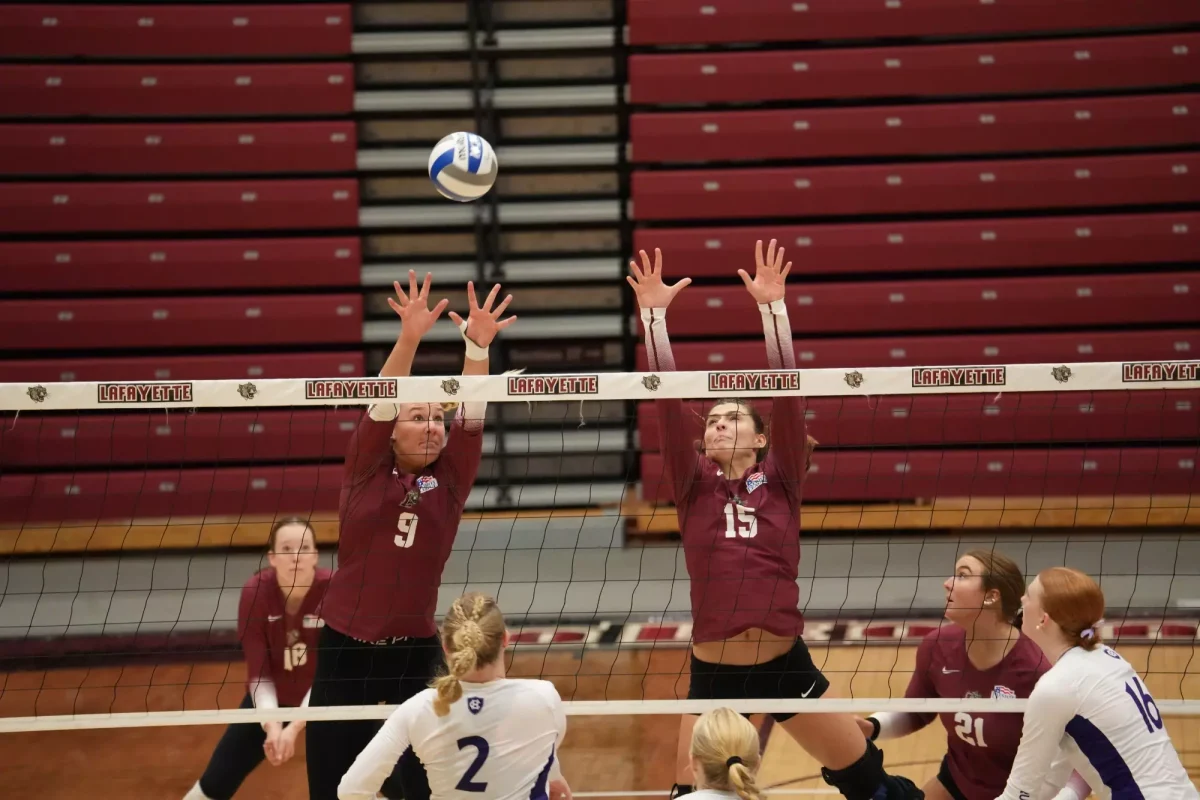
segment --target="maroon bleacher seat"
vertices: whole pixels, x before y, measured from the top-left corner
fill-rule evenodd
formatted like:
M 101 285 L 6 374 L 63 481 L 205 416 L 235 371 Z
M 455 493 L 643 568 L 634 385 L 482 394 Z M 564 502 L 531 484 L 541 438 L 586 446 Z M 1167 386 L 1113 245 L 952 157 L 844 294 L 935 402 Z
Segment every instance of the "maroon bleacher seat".
M 1013 152 L 1040 152 L 1186 145 L 1200 140 L 1200 94 L 1175 94 L 1128 97 L 854 108 L 636 113 L 631 118 L 632 158 L 638 163 L 671 163 L 863 156 L 938 155 Z
M 1139 441 L 1194 440 L 1200 435 L 1200 390 L 1173 391 L 951 394 L 945 395 L 887 395 L 875 397 L 815 397 L 805 400 L 809 430 L 823 448 L 848 447 L 928 445 L 965 446 L 1094 441 Z M 639 444 L 643 452 L 655 452 L 661 449 L 656 405 L 642 402 L 638 415 Z M 696 441 L 701 438 L 703 417 L 714 401 L 686 403 Z M 769 420 L 770 401 L 755 403 Z
M 1200 33 L 1081 39 L 800 51 L 731 52 L 632 55 L 629 60 L 630 99 L 634 104 L 713 103 L 785 100 L 1033 93 L 1188 85 L 1200 81 Z
M 343 468 L 341 464 L 314 466 L 266 466 L 128 471 L 69 472 L 34 475 L 0 475 L 0 523 L 33 523 L 45 521 L 155 519 L 235 516 L 250 514 L 286 514 L 337 510 Z
M 353 172 L 356 168 L 356 131 L 352 121 L 327 122 L 240 123 L 80 125 L 67 123 L 31 125 L 0 125 L 0 175 L 153 175 L 291 173 L 296 175 Z
M 352 11 L 348 4 L 290 4 L 280 5 L 120 5 L 102 6 L 52 4 L 0 6 L 0 53 L 12 58 L 61 58 L 94 57 L 138 58 L 336 56 L 351 53 Z
M 636 220 L 663 220 L 904 213 L 1111 206 L 1144 203 L 1184 203 L 1200 201 L 1200 155 L 1193 153 L 1166 154 L 837 167 L 726 169 L 663 171 L 635 171 L 631 182 Z
M 0 302 L 0 349 L 33 350 L 140 347 L 144 349 L 225 345 L 252 347 L 271 344 L 350 344 L 362 341 L 362 296 L 358 294 L 333 295 L 280 295 L 186 298 L 151 298 L 103 300 L 69 299 Z
M 351 237 L 334 238 L 284 238 L 272 239 L 45 242 L 0 243 L 0 292 L 104 291 L 116 286 L 130 290 L 294 288 L 299 287 L 351 287 L 360 284 L 361 256 L 359 239 Z
M 951 330 L 1074 327 L 1129 323 L 1200 323 L 1200 303 L 1196 302 L 1200 272 L 1025 278 L 1003 278 L 845 283 L 810 283 L 792 287 L 788 299 L 793 330 L 800 333 L 832 333 L 915 330 Z M 761 333 L 761 320 L 744 286 L 692 286 L 678 296 L 671 305 L 671 332 L 679 336 L 737 335 Z
M 1174 447 L 1077 447 L 1068 449 L 894 450 L 865 451 L 817 449 L 813 457 L 813 468 L 805 483 L 806 502 L 916 500 L 936 497 L 1001 496 L 1095 496 L 1173 494 L 1185 495 L 1200 492 L 1200 471 L 1194 467 L 1200 448 L 1193 446 Z M 670 501 L 670 489 L 665 480 L 661 454 L 642 454 L 641 467 L 644 499 Z
M 877 0 L 750 0 L 628 0 L 629 43 L 633 45 L 716 43 L 890 37 L 919 37 L 1111 28 L 1139 27 L 1200 22 L 1200 8 L 1191 0 L 1158 0 L 1152 3 L 1135 3 L 1123 0 L 1022 0 L 991 3 L 950 0 L 907 0 L 886 4 Z
M 143 414 L 87 416 L 45 416 L 29 415 L 6 421 L 0 431 L 0 460 L 8 469 L 26 467 L 83 468 L 110 464 L 147 466 L 259 461 L 296 462 L 343 458 L 348 441 L 362 414 L 362 408 L 324 408 L 293 411 L 266 409 L 255 411 L 209 411 L 193 414 Z
M 1039 363 L 1071 363 L 1075 362 L 1190 359 L 1200 352 L 1200 330 L 1171 330 L 1085 331 L 1059 333 L 1021 333 L 800 339 L 793 341 L 799 368 L 859 368 L 892 366 Z M 735 340 L 705 341 L 676 340 L 671 343 L 677 370 L 700 371 L 714 368 L 737 369 L 764 369 L 768 367 L 764 342 L 760 337 Z M 648 367 L 645 344 L 638 344 L 636 370 L 645 371 Z
M 0 117 L 156 117 L 348 115 L 353 107 L 354 79 L 352 65 L 345 63 L 288 64 L 249 64 L 147 65 L 0 65 Z
M 661 248 L 667 264 L 681 275 L 734 277 L 735 260 L 751 261 L 756 241 L 775 239 L 787 249 L 793 275 L 1040 267 L 1079 265 L 1160 263 L 1200 261 L 1200 212 L 1108 215 L 833 225 L 670 228 L 636 229 L 633 250 Z
M 328 179 L 320 180 L 265 180 L 111 183 L 0 183 L 0 232 L 43 233 L 68 233 L 118 231 L 279 230 L 355 228 L 358 223 L 358 184 L 354 179 Z
M 0 382 L 56 382 L 121 380 L 126 381 L 157 381 L 174 379 L 195 380 L 312 378 L 324 377 L 361 376 L 364 372 L 364 354 L 358 350 L 351 352 L 283 353 L 233 354 L 206 356 L 182 356 L 167 354 L 141 357 L 36 359 L 0 361 Z

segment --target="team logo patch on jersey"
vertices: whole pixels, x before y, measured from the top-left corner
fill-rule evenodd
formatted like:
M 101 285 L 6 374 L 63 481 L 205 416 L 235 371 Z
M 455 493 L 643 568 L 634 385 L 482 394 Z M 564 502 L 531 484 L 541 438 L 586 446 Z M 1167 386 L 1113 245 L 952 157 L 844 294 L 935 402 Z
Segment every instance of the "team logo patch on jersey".
M 768 482 L 764 472 L 756 472 L 749 476 L 746 480 L 745 486 L 748 493 L 752 493 L 758 488 Z
M 471 697 L 467 699 L 467 709 L 473 714 L 477 714 L 481 712 L 484 706 L 484 699 L 480 697 Z
M 421 476 L 416 479 L 416 484 L 422 494 L 438 487 L 438 483 L 435 477 L 431 476 Z
M 1017 699 L 1016 691 L 1004 686 L 998 685 L 993 688 L 992 695 L 993 699 Z

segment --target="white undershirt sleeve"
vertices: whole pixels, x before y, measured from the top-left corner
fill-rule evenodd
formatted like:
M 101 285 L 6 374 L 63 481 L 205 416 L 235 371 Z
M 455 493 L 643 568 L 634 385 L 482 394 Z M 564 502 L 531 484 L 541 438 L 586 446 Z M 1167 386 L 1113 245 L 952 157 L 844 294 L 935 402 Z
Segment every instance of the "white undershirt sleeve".
M 561 763 L 562 744 L 565 737 L 567 726 L 567 719 L 560 698 L 555 690 L 553 706 L 554 719 L 557 727 L 557 736 L 555 746 L 555 755 L 551 767 L 550 780 L 562 780 Z
M 401 756 L 411 743 L 410 720 L 420 708 L 419 704 L 428 702 L 427 696 L 423 693 L 415 696 L 400 706 L 387 720 L 372 740 L 361 752 L 339 783 L 338 800 L 375 800 L 377 793 L 392 772 Z
M 870 716 L 879 722 L 880 728 L 877 740 L 900 738 L 915 732 L 925 727 L 931 720 L 925 719 L 920 714 L 905 712 L 878 712 Z
M 1053 796 L 1054 790 L 1047 786 L 1046 780 L 1057 760 L 1061 758 L 1061 744 L 1067 724 L 1075 713 L 1079 702 L 1070 685 L 1057 680 L 1058 676 L 1049 671 L 1034 688 L 1025 714 L 1021 742 L 1004 792 L 1000 800 L 1036 800 Z
M 275 685 L 270 679 L 265 678 L 261 678 L 253 683 L 252 698 L 255 709 L 274 709 L 279 707 Z

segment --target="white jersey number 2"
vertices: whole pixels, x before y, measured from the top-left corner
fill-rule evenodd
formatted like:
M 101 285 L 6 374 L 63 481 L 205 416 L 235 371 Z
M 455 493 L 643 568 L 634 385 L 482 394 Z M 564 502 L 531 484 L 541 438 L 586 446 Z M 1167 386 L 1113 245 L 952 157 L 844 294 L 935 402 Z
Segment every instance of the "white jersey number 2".
M 755 509 L 732 503 L 727 503 L 724 508 L 724 512 L 727 526 L 725 534 L 726 538 L 754 538 L 757 534 L 757 520 L 755 514 Z
M 954 718 L 956 725 L 955 730 L 960 739 L 972 745 L 980 747 L 987 747 L 984 737 L 984 718 L 977 716 L 973 716 L 965 712 L 958 712 Z
M 404 548 L 410 548 L 413 544 L 417 530 L 419 520 L 416 515 L 409 512 L 405 512 L 400 515 L 397 526 L 399 532 L 394 538 L 394 543 L 397 547 Z

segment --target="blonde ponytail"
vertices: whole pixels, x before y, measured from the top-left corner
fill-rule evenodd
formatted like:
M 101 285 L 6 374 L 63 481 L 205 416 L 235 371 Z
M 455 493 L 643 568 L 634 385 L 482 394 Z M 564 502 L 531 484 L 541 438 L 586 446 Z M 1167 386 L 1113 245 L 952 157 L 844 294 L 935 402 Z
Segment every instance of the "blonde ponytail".
M 729 767 L 729 780 L 732 790 L 743 800 L 762 800 L 763 796 L 757 784 L 755 774 L 748 769 L 743 763 L 737 762 Z
M 463 694 L 461 679 L 476 669 L 494 662 L 502 653 L 505 629 L 504 620 L 494 598 L 478 593 L 470 593 L 454 601 L 443 624 L 442 642 L 447 654 L 448 673 L 437 678 L 433 684 L 436 694 L 433 706 L 438 717 L 448 715 L 451 705 L 461 699 Z
M 720 791 L 733 791 L 743 800 L 763 800 L 763 795 L 757 784 L 756 776 L 760 763 L 758 732 L 748 720 L 730 709 L 722 707 L 708 712 L 701 716 L 694 727 L 691 746 L 691 754 L 699 766 L 703 786 Z

